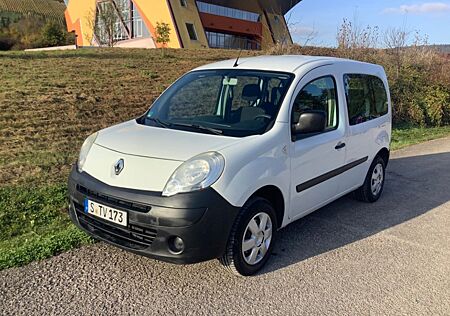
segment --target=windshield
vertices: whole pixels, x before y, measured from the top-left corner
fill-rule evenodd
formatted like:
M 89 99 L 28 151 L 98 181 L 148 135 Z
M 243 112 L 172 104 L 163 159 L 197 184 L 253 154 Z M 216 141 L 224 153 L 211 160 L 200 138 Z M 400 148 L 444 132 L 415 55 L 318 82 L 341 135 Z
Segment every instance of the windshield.
M 186 74 L 160 96 L 145 115 L 138 122 L 142 124 L 164 128 L 179 129 L 194 132 L 215 134 L 228 136 L 241 137 L 265 133 L 272 127 L 284 98 L 294 76 L 292 74 L 241 70 L 215 70 L 213 71 L 197 71 Z

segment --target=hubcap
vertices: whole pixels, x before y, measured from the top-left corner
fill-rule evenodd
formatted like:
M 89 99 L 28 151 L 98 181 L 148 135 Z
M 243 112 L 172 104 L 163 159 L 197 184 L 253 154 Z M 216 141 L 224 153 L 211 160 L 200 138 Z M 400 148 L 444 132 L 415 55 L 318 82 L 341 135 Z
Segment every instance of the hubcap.
M 383 171 L 383 167 L 381 163 L 380 163 L 375 166 L 375 167 L 372 174 L 371 183 L 371 189 L 372 193 L 374 196 L 378 195 L 382 188 L 384 177 Z
M 272 222 L 270 216 L 266 213 L 262 212 L 255 215 L 249 222 L 245 230 L 242 242 L 242 252 L 245 262 L 250 265 L 254 265 L 260 262 L 265 256 L 270 246 L 272 237 Z

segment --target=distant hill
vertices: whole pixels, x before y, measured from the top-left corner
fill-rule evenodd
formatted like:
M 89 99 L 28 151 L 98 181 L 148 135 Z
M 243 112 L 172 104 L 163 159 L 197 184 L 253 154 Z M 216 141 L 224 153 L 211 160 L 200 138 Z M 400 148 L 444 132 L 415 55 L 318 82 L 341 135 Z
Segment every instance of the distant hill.
M 450 44 L 445 44 L 447 45 L 431 45 L 431 47 L 437 49 L 439 52 L 446 53 L 450 54 Z
M 52 0 L 0 0 L 0 18 L 5 19 L 9 18 L 15 20 L 21 16 L 28 15 L 36 16 L 41 17 L 47 20 L 55 20 L 61 23 L 65 23 L 64 16 L 64 12 L 66 8 L 65 4 L 58 1 Z

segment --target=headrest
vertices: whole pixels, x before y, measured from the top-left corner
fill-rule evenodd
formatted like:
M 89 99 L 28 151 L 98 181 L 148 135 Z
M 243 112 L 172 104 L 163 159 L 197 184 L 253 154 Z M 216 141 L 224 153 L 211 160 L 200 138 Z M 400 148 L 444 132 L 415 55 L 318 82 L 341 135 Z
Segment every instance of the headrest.
M 244 86 L 242 94 L 242 99 L 246 101 L 251 101 L 253 102 L 260 98 L 261 91 L 259 85 L 257 84 L 249 84 L 245 86 Z
M 279 99 L 281 96 L 282 89 L 281 88 L 274 87 L 271 91 L 271 103 L 274 104 L 278 104 Z

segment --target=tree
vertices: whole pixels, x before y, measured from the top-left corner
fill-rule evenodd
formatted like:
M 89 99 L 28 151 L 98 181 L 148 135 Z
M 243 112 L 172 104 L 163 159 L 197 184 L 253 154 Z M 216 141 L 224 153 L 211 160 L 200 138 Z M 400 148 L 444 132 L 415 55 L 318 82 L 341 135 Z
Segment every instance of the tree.
M 89 27 L 93 32 L 93 38 L 88 34 L 84 34 L 89 41 L 95 40 L 99 46 L 103 46 L 114 47 L 116 43 L 120 40 L 123 30 L 121 25 L 122 19 L 120 15 L 122 11 L 120 7 L 112 0 L 107 0 L 97 4 L 96 10 L 93 11 L 87 16 Z
M 64 45 L 66 41 L 66 35 L 62 28 L 61 24 L 58 23 L 54 21 L 48 21 L 44 26 L 42 30 L 42 44 L 45 46 L 55 46 Z
M 378 43 L 379 35 L 379 30 L 377 26 L 373 27 L 369 26 L 361 27 L 357 22 L 356 16 L 353 23 L 347 19 L 344 19 L 338 31 L 337 38 L 338 48 L 344 50 L 361 49 L 365 49 L 376 48 Z
M 400 79 L 399 78 L 403 63 L 403 54 L 405 50 L 407 44 L 408 34 L 404 29 L 396 28 L 390 28 L 386 30 L 384 38 L 384 43 L 389 52 L 393 54 L 395 58 L 396 70 L 396 79 Z
M 163 22 L 157 22 L 156 31 L 156 42 L 162 46 L 162 55 L 165 56 L 165 49 L 170 41 L 170 34 L 171 30 L 169 25 L 167 23 Z

